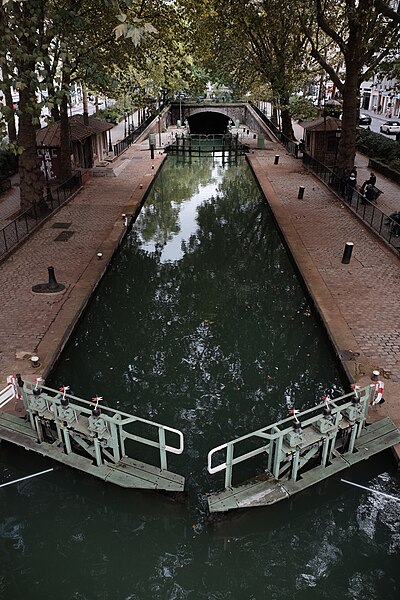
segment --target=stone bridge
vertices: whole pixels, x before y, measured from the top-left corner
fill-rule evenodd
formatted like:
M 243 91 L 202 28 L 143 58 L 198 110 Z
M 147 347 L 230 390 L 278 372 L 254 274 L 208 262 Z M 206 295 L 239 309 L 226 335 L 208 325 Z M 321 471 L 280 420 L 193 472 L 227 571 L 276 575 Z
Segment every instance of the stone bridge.
M 172 125 L 176 125 L 179 119 L 183 121 L 188 120 L 191 133 L 223 133 L 231 121 L 235 124 L 238 120 L 241 125 L 244 125 L 254 132 L 259 133 L 270 133 L 266 126 L 248 103 L 241 102 L 239 103 L 220 103 L 211 101 L 198 103 L 192 102 L 173 102 L 170 106 L 170 121 Z

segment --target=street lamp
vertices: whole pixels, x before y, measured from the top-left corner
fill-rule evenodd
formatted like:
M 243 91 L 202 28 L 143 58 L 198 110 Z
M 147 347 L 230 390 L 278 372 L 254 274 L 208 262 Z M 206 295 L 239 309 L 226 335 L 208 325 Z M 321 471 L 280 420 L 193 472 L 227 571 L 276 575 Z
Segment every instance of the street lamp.
M 159 141 L 159 145 L 161 148 L 162 143 L 161 138 L 161 126 L 162 120 L 160 114 L 158 117 L 158 125 Z
M 341 128 L 338 128 L 335 132 L 336 143 L 335 158 L 334 166 L 335 180 L 336 178 L 336 172 L 337 162 L 338 150 L 342 132 Z
M 108 150 L 110 153 L 113 152 L 113 149 L 111 135 L 111 129 L 108 130 L 109 136 Z M 111 123 L 111 119 L 112 118 L 108 117 L 106 118 L 106 122 Z

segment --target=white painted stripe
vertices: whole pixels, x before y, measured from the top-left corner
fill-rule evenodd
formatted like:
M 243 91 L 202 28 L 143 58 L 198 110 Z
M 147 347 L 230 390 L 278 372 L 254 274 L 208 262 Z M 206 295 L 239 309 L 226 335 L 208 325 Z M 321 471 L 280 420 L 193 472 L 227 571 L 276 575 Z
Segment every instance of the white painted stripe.
M 359 484 L 342 479 L 341 480 L 341 481 L 350 485 L 369 491 L 369 492 L 377 494 L 397 501 L 400 501 L 400 497 L 398 497 L 376 490 L 363 486 Z
M 34 477 L 39 476 L 52 471 L 54 470 L 54 468 L 50 468 L 50 469 L 45 470 L 16 480 L 11 481 L 6 483 L 0 484 L 0 488 L 17 483 Z

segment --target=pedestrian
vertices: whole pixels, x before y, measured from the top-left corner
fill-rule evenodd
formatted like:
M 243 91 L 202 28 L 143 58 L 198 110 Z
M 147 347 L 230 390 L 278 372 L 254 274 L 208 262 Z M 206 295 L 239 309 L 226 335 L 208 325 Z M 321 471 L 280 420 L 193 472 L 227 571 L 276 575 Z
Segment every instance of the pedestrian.
M 375 186 L 376 182 L 376 177 L 374 173 L 372 171 L 368 180 L 364 181 L 360 190 L 363 194 L 366 187 L 368 183 L 369 184 L 372 186 Z
M 346 183 L 346 196 L 347 202 L 351 203 L 356 186 L 356 176 L 354 172 L 355 171 L 352 171 L 349 176 Z
M 377 110 L 379 115 L 380 114 L 382 113 L 382 106 L 379 104 Z

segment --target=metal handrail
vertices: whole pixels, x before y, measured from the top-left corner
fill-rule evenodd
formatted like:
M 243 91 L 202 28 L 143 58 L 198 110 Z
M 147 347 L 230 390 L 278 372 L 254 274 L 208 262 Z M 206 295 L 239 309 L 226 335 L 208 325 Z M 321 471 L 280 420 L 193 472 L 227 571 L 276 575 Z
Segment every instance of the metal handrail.
M 340 419 L 342 413 L 347 409 L 353 405 L 353 401 L 356 395 L 361 402 L 363 418 L 358 429 L 357 435 L 361 434 L 361 428 L 365 420 L 371 394 L 372 386 L 370 385 L 362 389 L 358 389 L 335 399 L 328 399 L 324 402 L 302 412 L 298 412 L 296 416 L 291 416 L 276 423 L 262 428 L 230 441 L 220 445 L 209 451 L 207 458 L 207 470 L 211 474 L 226 470 L 225 481 L 225 488 L 230 487 L 232 482 L 232 472 L 233 466 L 256 456 L 267 452 L 272 441 L 282 438 L 292 431 L 296 420 L 301 420 L 301 424 L 303 428 L 320 420 L 323 409 L 328 405 L 331 410 L 332 415 L 336 415 L 336 425 Z M 270 442 L 269 444 L 265 444 L 260 447 L 235 457 L 234 456 L 234 449 L 237 444 L 252 438 L 261 438 Z M 225 456 L 225 460 L 214 466 L 212 464 L 214 455 L 224 449 L 226 449 Z
M 125 439 L 129 439 L 145 445 L 157 448 L 159 452 L 161 469 L 167 469 L 167 453 L 182 454 L 184 447 L 184 437 L 182 432 L 172 427 L 134 415 L 106 406 L 99 406 L 101 413 L 99 417 L 104 421 L 112 439 L 113 462 L 117 462 L 125 455 Z M 23 400 L 25 410 L 29 418 L 33 429 L 37 431 L 36 415 L 49 417 L 55 423 L 57 431 L 64 431 L 61 440 L 69 450 L 70 446 L 65 439 L 69 434 L 65 424 L 66 417 L 63 408 L 62 400 L 67 399 L 69 414 L 73 416 L 75 427 L 78 432 L 88 432 L 87 420 L 93 417 L 93 410 L 96 405 L 91 402 L 63 391 L 59 391 L 48 387 L 37 381 L 23 381 L 23 387 L 21 379 L 14 378 Z M 131 433 L 125 430 L 125 426 L 132 423 L 142 423 L 156 428 L 158 433 L 158 441 Z M 178 444 L 173 446 L 166 443 L 165 438 L 166 431 L 178 436 Z M 82 415 L 84 420 L 79 421 Z

